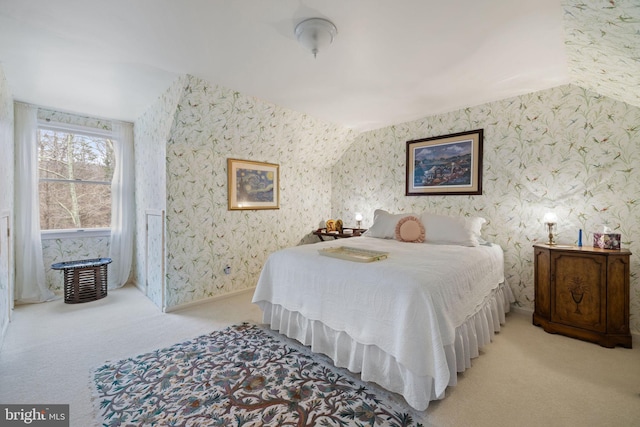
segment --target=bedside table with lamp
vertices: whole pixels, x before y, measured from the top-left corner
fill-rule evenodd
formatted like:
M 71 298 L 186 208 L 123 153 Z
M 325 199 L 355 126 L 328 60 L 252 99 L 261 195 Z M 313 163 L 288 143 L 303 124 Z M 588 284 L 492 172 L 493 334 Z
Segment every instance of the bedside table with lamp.
M 367 229 L 360 228 L 363 217 L 360 213 L 356 213 L 355 217 L 356 221 L 356 228 L 346 228 L 341 226 L 342 222 L 341 220 L 336 220 L 340 225 L 338 229 L 334 229 L 335 220 L 327 220 L 327 227 L 317 229 L 311 233 L 315 235 L 322 241 L 324 241 L 326 237 L 335 239 L 357 237 L 363 234 Z
M 587 246 L 581 246 L 582 233 L 579 234 L 578 245 L 566 245 L 556 244 L 553 237 L 553 230 L 558 218 L 545 215 L 545 222 L 549 231 L 549 238 L 547 242 L 534 244 L 534 272 L 535 294 L 533 324 L 542 327 L 546 332 L 555 333 L 596 343 L 609 348 L 619 345 L 631 349 L 632 341 L 629 326 L 630 251 L 626 249 L 610 249 Z

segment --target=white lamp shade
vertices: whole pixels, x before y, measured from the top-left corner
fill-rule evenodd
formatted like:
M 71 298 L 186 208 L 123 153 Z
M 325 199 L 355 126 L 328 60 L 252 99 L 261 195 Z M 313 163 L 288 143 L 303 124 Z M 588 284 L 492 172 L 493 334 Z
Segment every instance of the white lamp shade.
M 544 215 L 544 217 L 543 222 L 547 224 L 556 224 L 558 220 L 557 216 L 556 214 L 552 212 L 549 212 Z
M 326 19 L 320 18 L 310 18 L 299 23 L 295 29 L 295 34 L 296 38 L 300 44 L 316 56 L 321 49 L 331 44 L 337 33 L 337 29 L 335 25 Z
M 355 220 L 358 221 L 362 221 L 363 217 L 361 213 L 356 213 L 355 216 Z

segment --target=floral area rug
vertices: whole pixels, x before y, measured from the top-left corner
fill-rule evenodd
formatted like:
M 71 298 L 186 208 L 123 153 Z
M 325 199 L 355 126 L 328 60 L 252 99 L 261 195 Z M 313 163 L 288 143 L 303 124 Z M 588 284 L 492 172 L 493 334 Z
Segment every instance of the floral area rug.
M 105 365 L 94 371 L 95 400 L 102 426 L 362 426 L 422 426 L 408 407 L 401 406 L 344 370 L 336 368 L 304 347 L 280 335 L 251 324 L 241 324 L 149 353 Z

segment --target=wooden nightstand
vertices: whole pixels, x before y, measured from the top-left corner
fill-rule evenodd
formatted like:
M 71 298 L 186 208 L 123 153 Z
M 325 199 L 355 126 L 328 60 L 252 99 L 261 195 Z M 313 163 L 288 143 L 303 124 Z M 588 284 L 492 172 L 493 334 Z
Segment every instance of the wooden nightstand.
M 630 253 L 627 249 L 616 250 L 560 245 L 535 244 L 534 250 L 535 296 L 535 308 L 533 316 L 533 324 L 541 327 L 547 332 L 560 334 L 596 343 L 610 348 L 620 345 L 631 349 L 632 340 L 629 328 L 629 309 Z
M 320 228 L 312 232 L 312 234 L 316 235 L 321 241 L 325 241 L 324 237 L 330 237 L 334 239 L 355 237 L 359 236 L 366 231 L 366 229 L 352 228 L 343 228 L 343 233 L 331 232 L 327 232 L 325 228 Z M 344 233 L 348 230 L 351 230 L 351 232 Z

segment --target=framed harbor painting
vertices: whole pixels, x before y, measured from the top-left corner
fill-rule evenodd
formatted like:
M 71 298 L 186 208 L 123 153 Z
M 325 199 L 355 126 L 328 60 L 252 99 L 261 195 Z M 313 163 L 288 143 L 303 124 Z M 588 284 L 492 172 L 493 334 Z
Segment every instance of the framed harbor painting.
M 279 209 L 279 165 L 261 162 L 235 159 L 227 158 L 228 182 L 228 210 L 236 210 Z
M 406 196 L 425 195 L 482 195 L 482 164 L 483 142 L 483 129 L 470 131 L 410 141 L 407 141 L 406 178 Z

